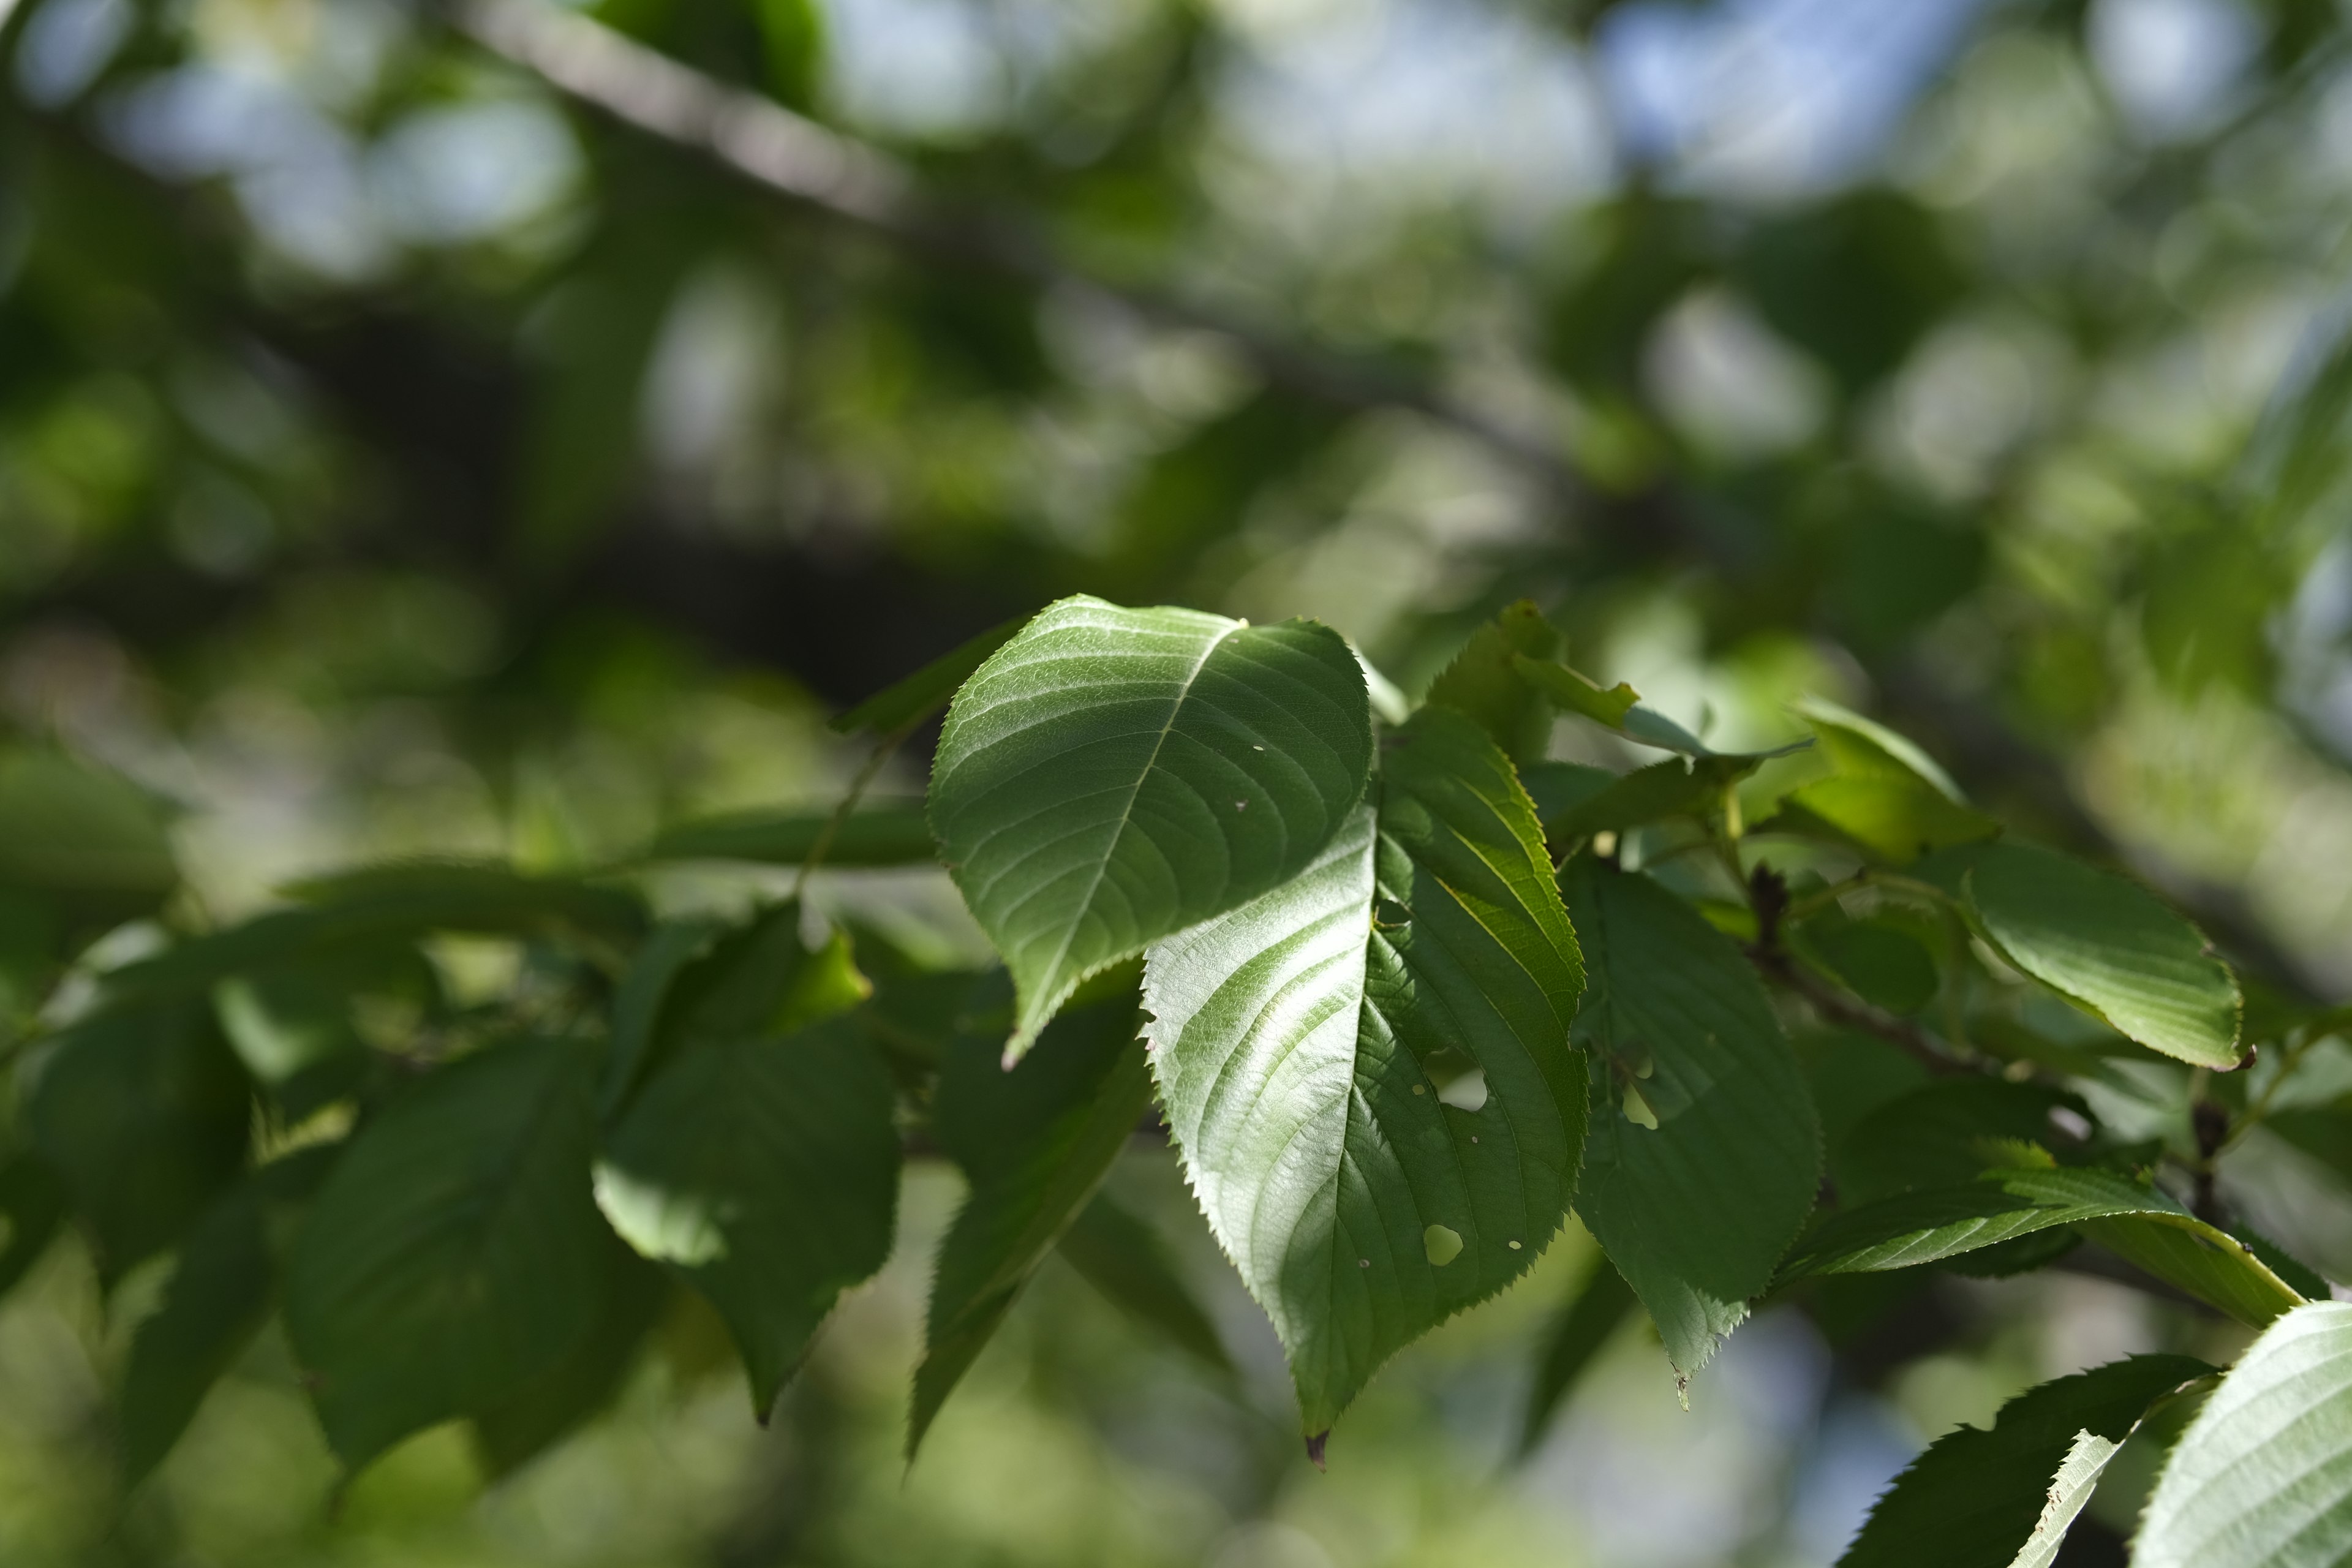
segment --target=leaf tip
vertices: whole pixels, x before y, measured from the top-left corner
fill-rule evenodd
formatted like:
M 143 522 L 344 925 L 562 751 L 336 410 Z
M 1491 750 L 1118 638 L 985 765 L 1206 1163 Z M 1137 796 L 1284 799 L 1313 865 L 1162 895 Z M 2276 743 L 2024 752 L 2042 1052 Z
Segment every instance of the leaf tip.
M 1305 1436 L 1305 1448 L 1307 1458 L 1320 1473 L 1328 1471 L 1326 1453 L 1330 1430 L 1327 1427 L 1321 1431 Z

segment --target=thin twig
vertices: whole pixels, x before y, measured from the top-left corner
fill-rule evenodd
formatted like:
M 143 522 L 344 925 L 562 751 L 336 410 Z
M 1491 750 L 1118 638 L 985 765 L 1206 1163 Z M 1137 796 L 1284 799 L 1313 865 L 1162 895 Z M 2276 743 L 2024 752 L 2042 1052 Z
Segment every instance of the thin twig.
M 917 724 L 910 722 L 881 737 L 832 814 L 811 845 L 795 876 L 790 897 L 799 899 L 811 875 L 819 868 L 860 799 L 893 752 L 910 736 Z
M 1935 1074 L 1942 1075 L 1961 1074 L 1969 1070 L 1933 1036 L 1916 1025 L 1843 993 L 1809 973 L 1784 952 L 1749 946 L 1743 951 L 1765 978 L 1799 994 L 1828 1020 L 1864 1031 L 1898 1046 Z
M 1549 443 L 1502 426 L 1412 377 L 1365 362 L 1331 355 L 1172 293 L 1086 274 L 1058 256 L 1033 225 L 955 205 L 927 191 L 916 171 L 877 148 L 801 116 L 772 100 L 715 79 L 583 16 L 539 0 L 456 0 L 449 12 L 455 26 L 487 49 L 536 75 L 575 100 L 670 143 L 697 152 L 760 185 L 913 247 L 1111 302 L 1160 324 L 1207 331 L 1229 340 L 1269 381 L 1307 397 L 1348 409 L 1405 408 L 1459 431 L 1513 460 L 1564 500 L 1586 497 L 1590 488 Z

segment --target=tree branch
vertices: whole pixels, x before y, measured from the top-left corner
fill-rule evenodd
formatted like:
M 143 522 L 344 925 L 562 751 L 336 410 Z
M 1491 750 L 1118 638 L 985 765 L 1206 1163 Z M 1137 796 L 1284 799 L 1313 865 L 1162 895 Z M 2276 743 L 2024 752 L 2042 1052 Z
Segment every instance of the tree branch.
M 1362 361 L 1334 356 L 1174 294 L 1085 274 L 1056 255 L 1036 228 L 998 214 L 961 209 L 927 191 L 916 172 L 879 149 L 817 123 L 762 96 L 719 81 L 586 17 L 539 0 L 455 0 L 453 25 L 485 48 L 534 74 L 574 100 L 670 143 L 701 153 L 744 179 L 909 247 L 1109 302 L 1159 324 L 1207 331 L 1228 340 L 1271 384 L 1343 409 L 1405 408 L 1460 432 L 1512 460 L 1562 500 L 1590 499 L 1590 488 L 1549 443 L 1501 425 L 1414 379 Z
M 1935 1075 L 1957 1075 L 1969 1071 L 1937 1037 L 1913 1023 L 1843 993 L 1811 974 L 1784 952 L 1750 945 L 1743 951 L 1765 978 L 1798 994 L 1830 1021 L 1866 1032 L 1900 1047 Z

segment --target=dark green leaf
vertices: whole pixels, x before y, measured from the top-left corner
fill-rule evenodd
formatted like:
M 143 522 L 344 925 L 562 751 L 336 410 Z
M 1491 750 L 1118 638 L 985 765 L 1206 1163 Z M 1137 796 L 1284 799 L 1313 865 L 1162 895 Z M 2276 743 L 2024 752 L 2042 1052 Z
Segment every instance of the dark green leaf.
M 688 919 L 659 923 L 633 958 L 614 994 L 607 1064 L 599 1092 L 599 1111 L 606 1116 L 616 1110 L 637 1084 L 656 1050 L 662 1011 L 680 973 L 708 951 L 723 930 L 716 921 Z
M 295 1353 L 311 1375 L 314 1399 L 331 1446 L 352 1473 L 412 1432 L 499 1404 L 558 1362 L 592 1326 L 607 1237 L 590 1193 L 596 1054 L 584 1041 L 529 1038 L 500 1043 L 426 1077 L 358 1132 L 303 1222 L 289 1261 L 285 1314 Z
M 2003 844 L 1978 850 L 1964 882 L 1971 906 L 1986 934 L 2012 963 L 2145 1046 L 2193 1064 L 2226 1070 L 2238 1065 L 2239 989 L 2229 967 L 2214 957 L 2200 932 L 2137 884 L 2045 849 Z
M 851 1018 L 836 1017 L 782 1035 L 692 1036 L 650 1076 L 610 1135 L 596 1171 L 596 1198 L 618 1232 L 643 1255 L 670 1263 L 718 1308 L 743 1353 L 755 1408 L 764 1416 L 841 1291 L 874 1273 L 888 1257 L 900 1159 L 889 1077 Z
M 650 1333 L 673 1287 L 663 1271 L 607 1234 L 603 1271 L 595 1285 L 592 1324 L 561 1358 L 498 1402 L 474 1409 L 471 1428 L 487 1473 L 494 1479 L 510 1475 L 606 1406 L 620 1390 L 641 1344 Z
M 264 1323 L 278 1296 L 280 1247 L 284 1233 L 323 1180 L 341 1150 L 338 1145 L 314 1145 L 260 1167 L 211 1206 L 187 1235 L 160 1307 L 139 1324 L 131 1347 L 121 1397 L 121 1436 L 125 1483 L 135 1486 L 164 1458 L 195 1415 L 205 1395 Z
M 1541 762 L 1548 748 L 1553 719 L 1552 703 L 1513 668 L 1515 655 L 1547 662 L 1559 657 L 1562 639 L 1531 601 L 1521 600 L 1505 608 L 1494 620 L 1482 625 L 1430 688 L 1426 701 L 1462 711 L 1478 722 L 1516 763 Z
M 2176 1355 L 2142 1355 L 2040 1385 L 2004 1405 L 1990 1430 L 1962 1426 L 1937 1440 L 1880 1499 L 1859 1535 L 1838 1563 L 1844 1568 L 2046 1568 L 2106 1463 L 2155 1404 L 2213 1371 L 2201 1362 Z
M 888 736 L 917 724 L 942 708 L 980 666 L 1025 625 L 1027 617 L 1016 617 L 987 629 L 833 720 L 830 726 L 837 734 L 867 733 Z
M 2044 1143 L 2052 1138 L 2052 1112 L 2062 1108 L 2082 1114 L 2086 1109 L 2078 1097 L 2042 1084 L 1970 1076 L 1934 1081 L 1881 1104 L 1831 1152 L 1830 1169 L 1841 1201 L 1849 1206 L 1906 1191 L 1964 1184 L 2005 1158 L 1990 1151 L 1994 1143 Z
M 1706 818 L 1721 809 L 1727 791 L 1761 764 L 1759 759 L 1709 756 L 1687 761 L 1676 758 L 1638 769 L 1578 801 L 1545 822 L 1553 839 L 1570 842 L 1603 830 L 1619 831 L 1676 816 Z
M 1502 754 L 1471 720 L 1441 707 L 1418 713 L 1385 754 L 1378 807 L 1360 807 L 1315 867 L 1256 901 L 1158 943 L 1148 957 L 1145 1003 L 1161 1096 L 1194 1190 L 1221 1243 L 1274 1324 L 1286 1350 L 1307 1433 L 1321 1434 L 1390 1354 L 1433 1325 L 1517 1279 L 1559 1227 L 1571 1189 L 1584 1124 L 1584 1074 L 1566 1035 L 1583 980 L 1575 938 L 1552 883 L 1531 806 Z
M 1925 1007 L 1936 995 L 1938 979 L 1934 959 L 1912 933 L 1888 921 L 1851 920 L 1832 910 L 1801 923 L 1791 932 L 1800 946 L 1848 989 L 1880 1008 L 1897 1015 L 1911 1015 Z
M 1233 1367 L 1214 1324 L 1169 1257 L 1153 1229 L 1099 1190 L 1058 1239 L 1055 1250 L 1097 1290 L 1116 1306 L 1214 1370 L 1230 1373 Z
M 751 812 L 683 823 L 662 831 L 646 853 L 650 858 L 731 860 L 795 866 L 803 863 L 830 821 L 831 812 Z M 921 802 L 877 801 L 864 803 L 843 821 L 826 851 L 825 864 L 841 868 L 933 864 L 937 854 Z
M 0 1298 L 13 1289 L 39 1259 L 62 1225 L 67 1211 L 64 1186 L 46 1164 L 30 1153 L 19 1153 L 0 1164 Z
M 20 749 L 0 752 L 0 886 L 31 890 L 62 903 L 75 925 L 100 928 L 153 910 L 177 885 L 178 874 L 160 810 L 151 798 L 121 776 L 47 751 Z
M 71 1205 L 91 1234 L 103 1278 L 111 1283 L 135 1264 L 170 1246 L 236 1175 L 244 1163 L 252 1114 L 247 1081 L 206 1005 L 199 999 L 191 1003 L 167 1000 L 110 1007 L 84 1018 L 59 1035 L 38 1067 L 26 1116 L 39 1154 L 64 1180 Z
M 2232 1369 L 2174 1447 L 2144 1515 L 2134 1554 L 2135 1568 L 2336 1568 L 2352 1557 L 2352 1304 L 2320 1302 L 2301 1307 L 2275 1321 Z
M 1003 999 L 977 1016 L 998 1026 L 969 1030 L 949 1049 L 933 1098 L 933 1135 L 969 1180 L 969 1196 L 940 1247 L 929 1301 L 924 1358 L 917 1370 L 906 1451 L 911 1460 L 929 1426 L 1044 1257 L 1087 1204 L 1150 1105 L 1150 1089 L 1132 989 L 1104 1002 L 1066 1009 L 1011 1071 L 999 1063 L 1011 989 L 999 979 L 991 985 Z
M 1128 610 L 1081 595 L 1050 606 L 985 664 L 956 698 L 942 734 L 929 795 L 932 825 L 967 904 L 1009 964 L 1018 998 L 1007 1058 L 1017 1057 L 1082 979 L 1162 937 L 1232 910 L 1304 870 L 1332 840 L 1362 795 L 1372 747 L 1365 679 L 1349 647 L 1328 628 L 1301 621 L 1264 627 L 1180 609 Z
M 1581 1375 L 1640 1303 L 1633 1289 L 1604 1254 L 1596 1253 L 1574 1298 L 1558 1315 L 1547 1335 L 1523 1418 L 1517 1450 L 1522 1458 L 1534 1452 Z
M 1647 878 L 1619 873 L 1589 856 L 1578 856 L 1561 873 L 1562 892 L 1585 947 L 1591 983 L 1574 1030 L 1590 1060 L 1593 1113 L 1577 1210 L 1657 1323 L 1671 1363 L 1684 1380 L 1704 1364 L 1772 1279 L 1773 1266 L 1814 1206 L 1821 1166 L 1820 1131 L 1804 1079 L 1759 983 L 1738 950 L 1686 903 Z
M 354 1001 L 362 996 L 399 999 L 423 1016 L 441 1001 L 438 980 L 420 952 L 405 944 L 357 944 L 320 952 L 305 963 L 257 969 L 224 980 L 214 988 L 213 1002 L 224 1032 L 241 1061 L 293 1121 L 352 1090 L 367 1067 L 367 1046 L 354 1016 Z

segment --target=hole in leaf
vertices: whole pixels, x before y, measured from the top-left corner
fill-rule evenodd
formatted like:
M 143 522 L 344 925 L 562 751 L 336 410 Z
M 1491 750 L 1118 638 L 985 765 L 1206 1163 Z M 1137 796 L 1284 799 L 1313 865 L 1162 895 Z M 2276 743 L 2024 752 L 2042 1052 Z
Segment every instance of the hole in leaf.
M 1624 1088 L 1622 1099 L 1622 1112 L 1626 1121 L 1652 1131 L 1656 1131 L 1660 1123 L 1654 1112 L 1637 1088 L 1629 1083 Z
M 1436 1089 L 1441 1103 L 1472 1113 L 1482 1109 L 1488 1096 L 1483 1070 L 1466 1052 L 1447 1046 L 1423 1057 L 1420 1066 Z
M 1443 1267 L 1453 1261 L 1463 1250 L 1464 1243 L 1458 1233 L 1444 1225 L 1431 1225 L 1425 1228 L 1423 1238 L 1426 1257 L 1433 1266 Z
M 1489 1096 L 1483 1069 L 1475 1068 L 1454 1079 L 1440 1089 L 1439 1097 L 1441 1103 L 1472 1113 L 1481 1110 Z

